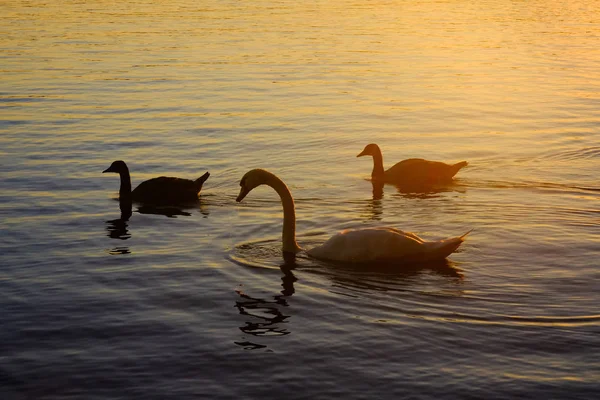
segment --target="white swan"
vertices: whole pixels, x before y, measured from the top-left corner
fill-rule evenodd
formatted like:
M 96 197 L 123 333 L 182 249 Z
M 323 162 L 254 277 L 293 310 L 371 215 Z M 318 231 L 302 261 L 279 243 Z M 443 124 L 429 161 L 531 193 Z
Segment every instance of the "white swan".
M 322 260 L 346 262 L 398 261 L 427 261 L 444 259 L 458 248 L 468 233 L 461 236 L 438 241 L 425 241 L 414 234 L 393 228 L 379 227 L 378 228 L 348 229 L 336 234 L 321 245 L 306 251 L 309 256 Z M 252 190 L 258 186 L 265 184 L 273 188 L 280 196 L 283 206 L 284 216 L 282 238 L 284 252 L 295 253 L 302 251 L 295 238 L 295 208 L 292 196 L 288 188 L 282 180 L 275 175 L 265 170 L 259 169 L 253 169 L 246 173 L 240 181 L 241 189 L 236 201 L 240 202 Z

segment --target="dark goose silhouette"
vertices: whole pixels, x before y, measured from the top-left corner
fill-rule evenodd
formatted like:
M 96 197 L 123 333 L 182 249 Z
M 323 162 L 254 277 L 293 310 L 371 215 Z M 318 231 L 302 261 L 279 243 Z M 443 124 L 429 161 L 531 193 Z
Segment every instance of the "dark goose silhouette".
M 367 145 L 364 149 L 357 157 L 365 156 L 369 155 L 373 157 L 374 165 L 371 176 L 373 181 L 377 181 L 401 185 L 430 185 L 450 182 L 460 169 L 468 165 L 467 161 L 462 161 L 452 165 L 436 161 L 430 161 L 418 158 L 408 159 L 399 162 L 390 168 L 384 171 L 382 153 L 378 145 L 373 143 Z
M 163 176 L 155 178 L 142 182 L 133 190 L 131 190 L 131 181 L 128 167 L 124 161 L 119 160 L 112 163 L 110 167 L 103 171 L 103 173 L 112 172 L 120 174 L 120 184 L 119 197 L 121 201 L 128 199 L 132 201 L 157 205 L 172 204 L 179 204 L 198 201 L 198 195 L 204 183 L 210 175 L 208 171 L 199 178 L 194 181 L 180 178 Z

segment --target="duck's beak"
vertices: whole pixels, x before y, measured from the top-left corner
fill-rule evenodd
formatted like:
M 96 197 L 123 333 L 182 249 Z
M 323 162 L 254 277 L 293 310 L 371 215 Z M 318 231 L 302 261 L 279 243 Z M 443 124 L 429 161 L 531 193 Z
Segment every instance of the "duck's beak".
M 243 185 L 240 190 L 240 192 L 237 198 L 236 197 L 236 202 L 241 202 L 249 192 Z

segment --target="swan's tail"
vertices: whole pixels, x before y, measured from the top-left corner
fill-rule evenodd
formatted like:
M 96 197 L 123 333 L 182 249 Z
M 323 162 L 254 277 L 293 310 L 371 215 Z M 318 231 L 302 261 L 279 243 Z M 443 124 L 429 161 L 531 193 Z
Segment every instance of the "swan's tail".
M 451 177 L 452 177 L 457 174 L 459 170 L 467 166 L 468 164 L 468 162 L 466 161 L 462 161 L 451 166 Z
M 471 230 L 467 232 L 461 236 L 438 241 L 436 242 L 429 242 L 432 249 L 431 253 L 429 253 L 431 259 L 443 259 L 447 257 L 454 252 L 455 252 L 465 239 L 468 234 L 472 232 L 472 228 Z
M 201 189 L 205 181 L 209 178 L 210 174 L 211 173 L 207 172 L 206 173 L 196 180 L 195 179 L 194 183 L 198 193 Z

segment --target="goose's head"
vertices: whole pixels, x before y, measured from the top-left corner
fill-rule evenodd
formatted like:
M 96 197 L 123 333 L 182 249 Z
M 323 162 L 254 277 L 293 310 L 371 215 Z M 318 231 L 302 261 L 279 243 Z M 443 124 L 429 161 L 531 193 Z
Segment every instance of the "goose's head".
M 111 172 L 120 174 L 126 172 L 128 172 L 128 168 L 124 161 L 118 160 L 119 161 L 115 161 L 110 165 L 111 166 L 102 172 L 104 173 Z
M 358 154 L 357 157 L 368 156 L 366 155 L 374 156 L 379 152 L 380 152 L 379 148 L 377 144 L 371 143 L 366 146 L 361 153 Z
M 238 196 L 236 199 L 237 202 L 241 202 L 245 197 L 248 193 L 258 186 L 267 183 L 273 175 L 269 172 L 265 170 L 261 169 L 254 169 L 247 172 L 242 178 L 240 182 L 240 191 Z

